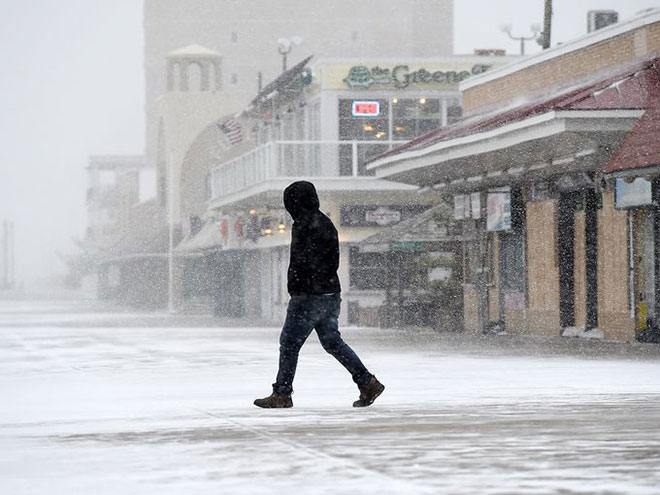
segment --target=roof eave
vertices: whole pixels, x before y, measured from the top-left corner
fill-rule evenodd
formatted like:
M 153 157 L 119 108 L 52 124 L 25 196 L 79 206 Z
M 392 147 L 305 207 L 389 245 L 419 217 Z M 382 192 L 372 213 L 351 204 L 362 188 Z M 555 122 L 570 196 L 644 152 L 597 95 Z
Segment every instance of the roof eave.
M 545 139 L 567 132 L 610 132 L 629 131 L 644 113 L 640 108 L 631 110 L 554 110 L 519 121 L 513 122 L 490 130 L 436 143 L 426 148 L 413 150 L 377 160 L 368 165 L 367 169 L 376 171 L 376 176 L 380 178 L 389 178 L 405 172 L 409 174 L 443 164 L 448 165 L 459 160 L 495 151 L 500 151 L 525 142 Z

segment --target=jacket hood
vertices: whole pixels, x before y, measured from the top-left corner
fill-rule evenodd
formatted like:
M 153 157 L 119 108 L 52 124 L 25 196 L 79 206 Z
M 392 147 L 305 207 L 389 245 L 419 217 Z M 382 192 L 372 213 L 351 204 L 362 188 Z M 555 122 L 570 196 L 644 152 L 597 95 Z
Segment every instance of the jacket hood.
M 311 182 L 305 181 L 297 181 L 288 186 L 284 191 L 283 196 L 283 200 L 285 208 L 290 214 L 294 221 L 309 215 L 318 210 L 320 205 L 318 196 L 315 187 Z

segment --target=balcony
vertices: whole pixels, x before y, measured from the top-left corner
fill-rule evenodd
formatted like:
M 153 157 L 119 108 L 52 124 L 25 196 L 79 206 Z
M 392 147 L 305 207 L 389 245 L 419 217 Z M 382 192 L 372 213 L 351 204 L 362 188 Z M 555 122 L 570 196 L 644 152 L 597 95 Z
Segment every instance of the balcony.
M 373 172 L 366 170 L 366 163 L 374 157 L 406 142 L 407 141 L 273 141 L 256 148 L 234 159 L 214 167 L 209 174 L 209 199 L 213 201 L 233 195 L 256 185 L 277 179 L 300 178 L 349 178 L 374 176 Z M 374 181 L 380 181 L 372 177 Z

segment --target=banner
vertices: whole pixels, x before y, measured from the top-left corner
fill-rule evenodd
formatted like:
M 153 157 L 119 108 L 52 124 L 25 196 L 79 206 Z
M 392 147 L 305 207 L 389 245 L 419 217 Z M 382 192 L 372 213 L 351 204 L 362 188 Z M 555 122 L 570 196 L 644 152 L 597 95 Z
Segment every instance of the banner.
M 509 230 L 511 227 L 511 217 L 510 192 L 489 192 L 487 196 L 487 231 L 498 231 Z

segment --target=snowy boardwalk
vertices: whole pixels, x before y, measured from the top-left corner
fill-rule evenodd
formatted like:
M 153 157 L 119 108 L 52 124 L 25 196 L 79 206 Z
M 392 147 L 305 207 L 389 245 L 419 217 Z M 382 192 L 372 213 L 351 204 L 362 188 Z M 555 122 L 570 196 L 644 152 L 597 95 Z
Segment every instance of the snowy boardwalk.
M 276 370 L 278 328 L 174 328 L 129 315 L 115 317 L 69 313 L 61 306 L 35 308 L 0 302 L 0 493 L 9 494 L 308 494 L 659 494 L 660 490 L 660 365 L 657 352 L 622 352 L 626 345 L 606 346 L 603 356 L 581 357 L 568 353 L 509 352 L 506 347 L 454 345 L 452 339 L 420 334 L 396 334 L 368 329 L 346 329 L 344 336 L 388 388 L 371 409 L 352 409 L 357 392 L 347 373 L 323 351 L 314 335 L 302 351 L 292 410 L 260 410 L 251 405 L 254 398 L 267 395 Z

